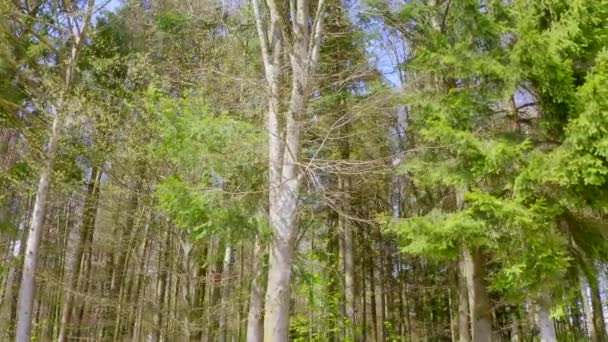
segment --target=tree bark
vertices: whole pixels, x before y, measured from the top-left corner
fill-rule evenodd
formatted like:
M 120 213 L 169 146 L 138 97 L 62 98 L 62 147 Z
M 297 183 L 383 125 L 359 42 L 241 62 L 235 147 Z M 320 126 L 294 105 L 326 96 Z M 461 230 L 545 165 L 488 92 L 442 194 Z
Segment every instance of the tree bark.
M 471 332 L 469 324 L 469 312 L 470 312 L 466 278 L 465 275 L 465 269 L 464 260 L 462 257 L 459 261 L 458 284 L 459 299 L 458 304 L 458 322 L 459 342 L 471 342 Z
M 580 292 L 584 316 L 584 326 L 586 334 L 590 337 L 592 341 L 597 341 L 593 319 L 593 311 L 591 305 L 591 301 L 588 294 L 588 284 L 586 278 L 581 273 L 579 277 L 580 287 Z
M 346 331 L 346 337 L 351 340 L 355 340 L 355 329 L 357 325 L 355 306 L 355 297 L 354 267 L 353 244 L 353 240 L 352 227 L 348 223 L 344 217 L 340 215 L 340 221 L 341 229 L 343 232 L 343 253 L 344 279 L 345 305 Z
M 230 286 L 231 282 L 230 279 L 232 275 L 232 266 L 233 250 L 229 243 L 225 248 L 222 272 L 220 283 L 220 291 L 221 295 L 220 304 L 219 331 L 218 342 L 227 342 L 229 335 L 229 329 L 227 321 L 227 317 L 229 313 L 229 306 Z
M 377 341 L 382 342 L 386 340 L 385 327 L 386 318 L 385 311 L 386 306 L 385 299 L 384 276 L 384 269 L 383 262 L 384 264 L 382 249 L 383 242 L 378 240 L 377 244 L 379 253 L 375 258 L 374 267 L 376 268 L 374 272 L 375 292 L 376 315 L 377 337 Z
M 550 300 L 549 296 L 545 296 L 537 301 L 535 307 L 535 322 L 539 330 L 540 334 L 541 342 L 553 342 L 557 341 L 555 327 L 553 322 L 550 316 Z
M 467 290 L 469 297 L 469 305 L 471 316 L 472 340 L 475 342 L 481 342 L 492 341 L 492 324 L 491 307 L 486 287 L 485 274 L 483 267 L 483 258 L 478 251 L 471 251 L 466 248 L 463 248 L 464 273 L 467 285 Z
M 255 242 L 253 258 L 253 263 L 251 271 L 252 277 L 249 303 L 249 307 L 247 323 L 247 333 L 246 342 L 261 342 L 263 338 L 263 308 L 264 302 L 263 293 L 264 289 L 263 284 L 263 259 L 264 252 L 260 238 L 259 236 Z
M 606 341 L 606 334 L 604 316 L 600 294 L 598 277 L 594 273 L 593 266 L 588 265 L 583 266 L 588 285 L 589 285 L 589 295 L 591 303 L 591 339 L 595 342 Z
M 35 200 L 29 233 L 26 243 L 26 248 L 24 258 L 21 285 L 19 291 L 19 296 L 17 310 L 16 342 L 29 342 L 31 337 L 32 314 L 36 284 L 35 283 L 35 276 L 38 260 L 39 248 L 44 222 L 46 206 L 46 200 L 58 143 L 59 139 L 59 128 L 61 124 L 59 116 L 55 114 L 53 122 L 46 153 L 47 160 L 41 174 Z
M 313 74 L 318 62 L 322 31 L 323 13 L 325 5 L 325 0 L 318 1 L 317 12 L 312 19 L 312 35 L 310 30 L 309 2 L 305 0 L 289 1 L 289 12 L 291 17 L 288 21 L 274 0 L 266 1 L 269 13 L 269 33 L 265 26 L 266 20 L 261 11 L 258 0 L 252 0 L 267 81 L 269 86 L 267 129 L 269 136 L 269 215 L 273 236 L 270 245 L 269 267 L 264 322 L 264 340 L 268 342 L 282 342 L 288 340 L 291 277 L 296 231 L 296 219 L 300 178 L 298 174 L 298 155 L 300 146 L 301 118 L 308 102 L 309 77 Z M 278 118 L 280 107 L 280 86 L 282 53 L 285 46 L 288 48 L 292 82 L 288 108 L 285 114 L 284 145 L 281 139 L 281 131 Z M 286 22 L 292 22 L 291 36 L 285 36 L 288 28 Z

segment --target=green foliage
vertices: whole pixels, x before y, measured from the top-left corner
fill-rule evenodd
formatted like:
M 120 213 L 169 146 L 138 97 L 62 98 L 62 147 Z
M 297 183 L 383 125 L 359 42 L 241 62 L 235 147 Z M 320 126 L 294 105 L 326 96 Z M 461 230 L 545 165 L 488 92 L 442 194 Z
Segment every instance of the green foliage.
M 252 125 L 224 114 L 213 113 L 203 99 L 194 95 L 187 95 L 181 98 L 172 98 L 152 89 L 148 92 L 147 109 L 154 115 L 155 129 L 159 137 L 150 146 L 150 152 L 165 163 L 172 171 L 160 183 L 157 190 L 160 206 L 170 214 L 175 223 L 191 232 L 196 239 L 220 235 L 229 238 L 254 234 L 262 228 L 259 221 L 250 219 L 258 211 L 256 193 L 257 188 L 264 182 L 255 166 L 264 161 L 260 153 L 262 140 L 257 129 Z
M 165 33 L 174 34 L 178 33 L 188 27 L 192 22 L 192 18 L 188 14 L 172 9 L 170 9 L 157 14 L 155 18 L 157 27 L 159 28 L 159 30 Z
M 374 8 L 401 24 L 414 48 L 413 57 L 405 67 L 417 76 L 404 100 L 411 109 L 411 132 L 417 145 L 401 173 L 411 176 L 424 197 L 436 194 L 443 198 L 418 215 L 392 223 L 389 231 L 401 238 L 403 252 L 434 258 L 456 258 L 462 245 L 491 253 L 494 265 L 490 273 L 494 290 L 515 296 L 522 288 L 536 294 L 564 276 L 569 267 L 568 236 L 563 236 L 563 217 L 590 204 L 597 209 L 602 206 L 608 175 L 607 105 L 608 59 L 604 46 L 607 40 L 605 25 L 607 6 L 598 2 L 581 1 L 565 2 L 559 1 L 541 2 L 515 1 L 511 6 L 497 1 L 488 2 L 481 11 L 476 1 L 450 2 L 449 8 L 412 1 L 393 14 L 378 3 Z M 525 88 L 537 102 L 537 117 L 529 130 L 513 129 L 508 120 L 519 120 L 520 114 L 512 97 L 520 88 Z M 449 189 L 469 189 L 460 207 L 454 204 L 453 191 Z

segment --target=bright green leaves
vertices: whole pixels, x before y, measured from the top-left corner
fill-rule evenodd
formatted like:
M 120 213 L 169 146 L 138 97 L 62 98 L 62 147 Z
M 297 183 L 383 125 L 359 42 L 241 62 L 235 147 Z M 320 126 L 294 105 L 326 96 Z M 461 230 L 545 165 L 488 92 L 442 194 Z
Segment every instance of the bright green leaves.
M 258 222 L 248 220 L 246 204 L 232 200 L 220 189 L 212 187 L 200 188 L 174 177 L 169 177 L 158 186 L 157 194 L 161 208 L 166 211 L 177 225 L 189 231 L 195 239 L 203 239 L 213 236 L 220 236 L 229 240 L 249 235 L 258 230 Z
M 248 123 L 225 114 L 214 113 L 201 97 L 193 95 L 177 99 L 158 97 L 148 108 L 156 114 L 157 126 L 161 143 L 154 148 L 166 160 L 177 165 L 188 174 L 188 178 L 201 180 L 206 178 L 210 182 L 210 175 L 215 172 L 228 181 L 233 177 L 254 177 L 253 173 L 244 175 L 239 172 L 247 165 L 252 166 L 259 165 L 264 161 L 262 151 L 263 138 L 259 129 Z
M 171 172 L 159 185 L 157 192 L 161 207 L 168 212 L 175 223 L 193 233 L 195 238 L 201 238 L 212 235 L 220 235 L 229 239 L 241 235 L 256 232 L 260 225 L 250 220 L 258 210 L 255 192 L 264 181 L 257 167 L 265 164 L 260 152 L 263 139 L 259 131 L 250 124 L 225 114 L 214 113 L 202 98 L 193 95 L 177 98 L 167 97 L 161 93 L 151 90 L 148 95 L 147 108 L 153 115 L 158 138 L 150 146 L 150 153 L 166 163 Z
M 589 153 L 599 158 L 608 158 L 608 50 L 604 49 L 598 55 L 596 59 L 594 68 L 588 76 L 584 85 L 578 90 L 577 94 L 579 114 L 569 125 L 567 130 L 568 140 L 573 146 L 576 151 Z

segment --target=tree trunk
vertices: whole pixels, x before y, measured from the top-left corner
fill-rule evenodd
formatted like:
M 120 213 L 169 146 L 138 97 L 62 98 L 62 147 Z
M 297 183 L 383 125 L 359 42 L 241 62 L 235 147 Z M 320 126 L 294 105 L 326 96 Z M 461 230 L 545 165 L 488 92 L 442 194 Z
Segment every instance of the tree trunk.
M 26 247 L 23 264 L 22 277 L 17 308 L 16 342 L 29 342 L 31 337 L 32 314 L 36 284 L 35 283 L 35 276 L 38 260 L 39 249 L 45 217 L 46 201 L 50 181 L 59 138 L 59 134 L 60 120 L 59 115 L 54 115 L 53 122 L 46 153 L 47 159 L 41 174 L 35 200 L 29 233 L 26 243 Z
M 591 337 L 593 342 L 606 341 L 606 334 L 604 316 L 600 294 L 598 277 L 594 273 L 593 267 L 586 265 L 585 268 L 585 273 L 589 287 L 589 292 L 591 301 L 592 331 Z
M 580 287 L 580 292 L 583 309 L 584 317 L 584 327 L 586 331 L 586 335 L 590 337 L 592 341 L 597 341 L 597 336 L 595 332 L 595 328 L 593 323 L 593 311 L 591 307 L 591 301 L 588 294 L 588 286 L 586 278 L 581 273 L 579 277 Z
M 269 87 L 267 127 L 269 136 L 269 216 L 273 237 L 270 244 L 269 268 L 264 321 L 264 340 L 268 342 L 283 342 L 288 340 L 291 271 L 296 233 L 296 218 L 300 178 L 298 174 L 298 155 L 300 147 L 301 118 L 307 106 L 308 98 L 309 79 L 314 72 L 319 58 L 325 0 L 318 1 L 315 17 L 311 18 L 309 14 L 309 2 L 305 0 L 288 2 L 291 19 L 287 20 L 275 1 L 267 1 L 269 20 L 261 12 L 258 0 L 252 0 L 266 77 Z M 281 138 L 281 131 L 278 118 L 280 109 L 280 81 L 283 71 L 281 65 L 284 43 L 289 43 L 288 48 L 292 83 L 288 109 L 285 114 L 284 145 Z M 283 36 L 287 29 L 285 22 L 292 22 L 290 37 Z M 268 31 L 265 26 L 266 21 L 270 26 Z
M 376 325 L 377 341 L 382 342 L 386 340 L 385 327 L 386 316 L 385 313 L 385 296 L 384 279 L 383 264 L 382 241 L 378 241 L 377 243 L 379 254 L 376 256 L 374 264 L 375 269 L 374 274 L 375 291 L 376 317 Z
M 19 291 L 17 310 L 16 342 L 29 342 L 31 337 L 32 315 L 36 285 L 35 281 L 40 245 L 44 223 L 48 192 L 59 142 L 60 130 L 62 125 L 62 121 L 59 113 L 63 111 L 63 96 L 70 91 L 73 78 L 81 46 L 85 38 L 86 32 L 93 14 L 94 0 L 88 0 L 85 12 L 82 17 L 82 27 L 72 32 L 73 42 L 70 51 L 67 68 L 65 70 L 63 89 L 64 93 L 60 96 L 49 134 L 49 138 L 45 153 L 46 160 L 42 169 L 37 190 L 25 252 L 23 265 L 22 278 Z
M 265 309 L 264 330 L 264 342 L 279 342 L 288 341 L 289 314 L 290 304 L 290 283 L 291 279 L 293 251 L 293 245 L 292 238 L 283 236 L 275 236 L 270 249 L 269 264 L 269 270 Z
M 510 333 L 510 337 L 512 342 L 520 342 L 521 340 L 519 328 L 518 311 L 516 307 L 515 309 L 513 309 L 509 310 L 509 317 L 511 324 Z
M 233 250 L 229 243 L 227 244 L 224 255 L 222 273 L 220 283 L 221 292 L 219 326 L 219 335 L 218 342 L 226 342 L 229 337 L 229 328 L 227 322 L 227 317 L 229 313 L 229 305 L 230 287 L 231 283 L 230 279 L 232 275 L 232 266 Z
M 459 300 L 458 301 L 458 322 L 459 342 L 471 342 L 471 332 L 469 324 L 469 295 L 467 289 L 467 283 L 465 275 L 465 269 L 464 260 L 462 257 L 459 262 L 458 283 Z
M 341 215 L 340 218 L 343 234 L 343 249 L 344 281 L 345 303 L 346 333 L 346 337 L 351 340 L 355 340 L 355 329 L 357 326 L 355 307 L 355 297 L 354 267 L 353 244 L 353 237 L 351 225 L 347 223 L 345 218 Z
M 463 248 L 464 272 L 467 285 L 467 290 L 469 297 L 469 306 L 471 314 L 472 340 L 475 342 L 481 342 L 492 341 L 492 324 L 491 307 L 486 287 L 485 274 L 483 269 L 484 265 L 482 256 L 478 251 L 470 252 L 467 248 Z
M 536 309 L 535 320 L 540 333 L 541 342 L 553 342 L 557 341 L 555 327 L 553 322 L 550 316 L 550 300 L 548 296 L 545 297 L 537 301 L 535 309 Z
M 263 338 L 263 307 L 264 303 L 263 292 L 264 288 L 263 279 L 263 259 L 264 252 L 260 238 L 259 236 L 255 242 L 253 258 L 253 263 L 251 271 L 252 277 L 250 295 L 248 316 L 247 323 L 247 333 L 246 342 L 261 342 Z

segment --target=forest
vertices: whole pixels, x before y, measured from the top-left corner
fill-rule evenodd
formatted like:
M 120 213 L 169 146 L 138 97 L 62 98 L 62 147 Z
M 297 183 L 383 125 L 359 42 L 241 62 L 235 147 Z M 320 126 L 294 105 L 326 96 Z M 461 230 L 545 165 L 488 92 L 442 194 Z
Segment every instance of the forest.
M 0 0 L 0 341 L 288 342 L 407 342 L 424 341 L 494 342 L 608 341 L 608 0 Z

